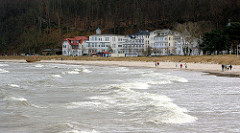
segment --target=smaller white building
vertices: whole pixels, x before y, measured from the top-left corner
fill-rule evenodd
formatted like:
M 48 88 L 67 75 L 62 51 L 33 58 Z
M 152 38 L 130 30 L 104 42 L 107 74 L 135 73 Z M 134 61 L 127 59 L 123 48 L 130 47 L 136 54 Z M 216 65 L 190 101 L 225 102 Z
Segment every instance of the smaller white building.
M 85 45 L 86 47 L 87 43 L 86 41 L 89 39 L 87 37 L 83 36 L 78 36 L 74 38 L 68 38 L 64 39 L 64 41 L 62 45 L 62 54 L 66 56 L 82 56 L 85 51 L 83 50 L 85 50 L 84 47 Z

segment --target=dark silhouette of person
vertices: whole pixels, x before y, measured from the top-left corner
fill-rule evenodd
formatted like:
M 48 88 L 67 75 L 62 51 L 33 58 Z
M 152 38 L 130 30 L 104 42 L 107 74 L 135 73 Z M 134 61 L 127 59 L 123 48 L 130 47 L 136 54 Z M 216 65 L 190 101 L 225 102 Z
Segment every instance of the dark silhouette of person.
M 232 66 L 231 63 L 229 67 L 230 69 L 231 70 L 232 70 Z
M 224 71 L 225 66 L 222 64 L 222 71 Z

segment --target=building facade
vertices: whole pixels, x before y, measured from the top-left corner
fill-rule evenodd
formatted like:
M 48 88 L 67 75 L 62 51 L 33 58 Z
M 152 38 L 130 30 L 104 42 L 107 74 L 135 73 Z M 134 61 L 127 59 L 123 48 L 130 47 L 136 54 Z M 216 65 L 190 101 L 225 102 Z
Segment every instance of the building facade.
M 64 41 L 62 45 L 62 54 L 66 56 L 82 56 L 83 54 L 84 46 L 87 45 L 87 42 L 85 42 L 89 39 L 87 37 L 83 36 L 78 36 L 74 38 L 68 38 L 64 39 Z
M 198 43 L 195 41 L 189 42 L 186 36 L 182 36 L 179 32 L 174 32 L 168 29 L 159 30 L 155 30 L 151 32 L 145 31 L 140 31 L 135 34 L 124 36 L 125 35 L 107 34 L 101 34 L 100 28 L 96 29 L 96 34 L 89 36 L 89 41 L 87 37 L 81 36 L 73 38 L 66 38 L 63 43 L 62 47 L 62 51 L 63 55 L 71 55 L 76 56 L 89 55 L 96 55 L 106 53 L 112 57 L 135 56 L 149 56 L 149 55 L 153 56 L 176 55 L 199 55 Z
M 85 53 L 89 55 L 100 53 L 103 52 L 107 52 L 111 53 L 111 56 L 117 56 L 117 57 L 121 56 L 125 56 L 125 52 L 123 46 L 124 41 L 125 37 L 126 36 L 121 35 L 109 34 L 101 34 L 101 30 L 98 28 L 95 35 L 90 35 L 88 41 L 85 42 L 87 42 L 87 46 L 85 48 L 87 52 Z

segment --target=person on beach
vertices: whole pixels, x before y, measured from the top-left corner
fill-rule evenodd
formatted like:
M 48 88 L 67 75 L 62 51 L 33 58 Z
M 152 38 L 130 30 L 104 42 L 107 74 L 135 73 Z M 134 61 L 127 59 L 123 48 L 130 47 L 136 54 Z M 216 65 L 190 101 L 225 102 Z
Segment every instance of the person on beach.
M 177 61 L 176 63 L 176 69 L 177 67 Z
M 157 66 L 159 66 L 159 62 L 157 62 Z
M 182 68 L 182 66 L 184 65 L 180 64 L 180 68 Z
M 232 70 L 232 66 L 231 63 L 229 67 L 230 69 L 231 70 Z
M 187 69 L 187 64 L 185 62 L 184 66 L 185 64 L 185 69 Z
M 157 62 L 155 60 L 155 67 L 157 67 Z
M 224 65 L 222 63 L 222 71 L 224 71 Z
M 225 64 L 225 70 L 228 70 L 227 64 Z

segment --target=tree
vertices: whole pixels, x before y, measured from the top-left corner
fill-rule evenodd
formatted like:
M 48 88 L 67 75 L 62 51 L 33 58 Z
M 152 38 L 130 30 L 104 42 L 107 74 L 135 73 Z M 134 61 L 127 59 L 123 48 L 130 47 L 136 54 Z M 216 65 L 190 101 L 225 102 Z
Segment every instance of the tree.
M 219 54 L 221 51 L 226 50 L 228 49 L 230 41 L 228 35 L 227 36 L 224 32 L 216 30 L 205 34 L 203 38 L 203 42 L 200 45 L 200 46 L 204 52 L 204 53 L 209 52 L 211 54 Z
M 240 42 L 240 23 L 238 22 L 233 22 L 229 25 L 231 26 L 226 26 L 225 31 L 229 36 L 232 43 L 233 54 L 234 52 L 235 54 L 235 51 Z

